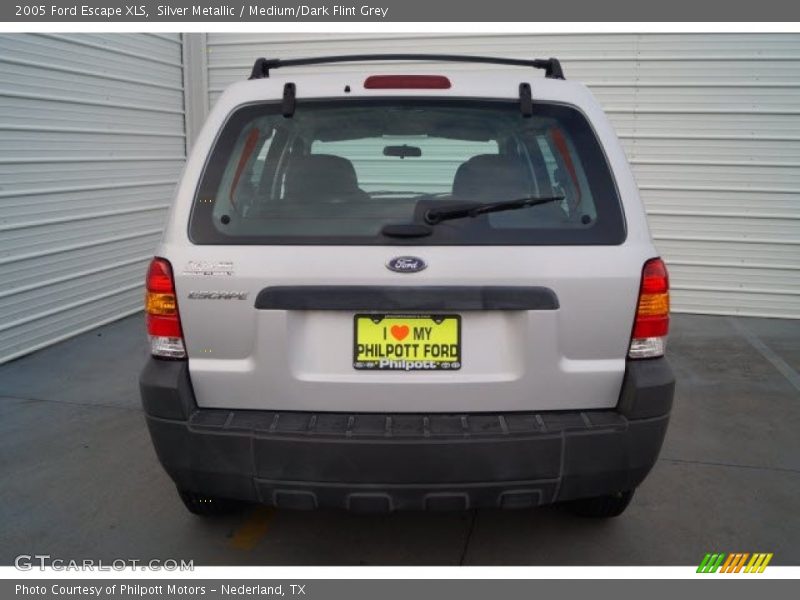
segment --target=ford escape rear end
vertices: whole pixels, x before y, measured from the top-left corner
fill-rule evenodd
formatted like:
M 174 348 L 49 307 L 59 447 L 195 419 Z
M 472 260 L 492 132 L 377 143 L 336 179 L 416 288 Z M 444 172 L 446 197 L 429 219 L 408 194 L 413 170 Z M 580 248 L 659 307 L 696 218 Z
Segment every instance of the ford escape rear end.
M 473 73 L 465 70 L 418 75 L 384 75 L 363 69 L 358 72 L 272 77 L 270 69 L 347 60 L 348 56 L 290 61 L 257 61 L 251 80 L 232 85 L 217 102 L 189 158 L 164 236 L 147 278 L 147 320 L 153 355 L 140 377 L 143 401 L 156 452 L 190 510 L 209 514 L 238 499 L 294 508 L 339 507 L 362 511 L 534 506 L 567 500 L 580 513 L 607 517 L 621 513 L 657 458 L 667 425 L 675 381 L 663 355 L 668 326 L 668 275 L 652 244 L 635 181 L 609 122 L 585 86 L 563 80 L 559 62 L 469 58 L 545 69 L 546 77 L 531 77 L 535 70 Z M 358 61 L 398 59 L 465 59 L 439 56 L 360 56 Z

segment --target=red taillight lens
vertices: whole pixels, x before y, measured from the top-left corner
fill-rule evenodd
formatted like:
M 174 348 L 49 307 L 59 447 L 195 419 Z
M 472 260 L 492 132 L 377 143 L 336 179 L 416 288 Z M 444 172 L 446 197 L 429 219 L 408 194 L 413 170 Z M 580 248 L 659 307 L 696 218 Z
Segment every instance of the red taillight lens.
M 669 278 L 665 264 L 659 257 L 646 262 L 643 269 L 637 308 L 629 354 L 629 358 L 648 358 L 662 356 L 665 350 L 665 341 L 669 328 L 669 310 L 670 306 L 669 291 Z
M 447 77 L 436 75 L 374 75 L 368 77 L 364 83 L 365 89 L 451 89 L 451 83 Z
M 174 286 L 172 272 L 170 264 L 166 259 L 158 258 L 154 258 L 151 262 L 147 273 L 146 284 L 148 292 L 174 293 Z
M 646 262 L 643 269 L 641 289 L 641 293 L 646 294 L 661 294 L 668 293 L 669 289 L 669 279 L 667 269 L 661 258 L 655 258 Z
M 186 357 L 172 271 L 170 264 L 165 258 L 154 258 L 151 262 L 147 275 L 146 282 L 145 308 L 147 331 L 151 341 L 151 353 L 155 356 L 173 358 L 182 358 Z
M 165 317 L 147 314 L 146 319 L 148 334 L 151 336 L 178 338 L 182 337 L 180 322 L 177 317 Z

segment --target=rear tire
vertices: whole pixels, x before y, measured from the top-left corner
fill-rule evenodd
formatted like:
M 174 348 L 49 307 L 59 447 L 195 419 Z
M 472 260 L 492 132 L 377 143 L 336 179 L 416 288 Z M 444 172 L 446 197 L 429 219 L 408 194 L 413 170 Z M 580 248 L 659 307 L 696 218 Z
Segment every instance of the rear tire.
M 242 503 L 233 500 L 204 495 L 189 491 L 179 489 L 178 493 L 186 508 L 193 514 L 200 516 L 215 516 L 234 513 L 242 509 Z
M 569 509 L 575 514 L 582 517 L 591 518 L 611 518 L 616 517 L 622 514 L 628 506 L 634 494 L 635 489 L 607 495 L 575 500 L 568 503 Z

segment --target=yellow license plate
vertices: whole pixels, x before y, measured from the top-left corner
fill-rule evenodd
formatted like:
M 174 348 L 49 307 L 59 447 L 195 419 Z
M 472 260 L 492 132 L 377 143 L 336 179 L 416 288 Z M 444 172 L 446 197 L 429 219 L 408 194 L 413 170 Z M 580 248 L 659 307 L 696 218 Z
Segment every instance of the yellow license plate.
M 461 354 L 460 315 L 394 315 L 356 314 L 354 320 L 354 368 L 360 370 L 400 370 L 405 371 L 428 370 L 458 370 L 461 366 Z

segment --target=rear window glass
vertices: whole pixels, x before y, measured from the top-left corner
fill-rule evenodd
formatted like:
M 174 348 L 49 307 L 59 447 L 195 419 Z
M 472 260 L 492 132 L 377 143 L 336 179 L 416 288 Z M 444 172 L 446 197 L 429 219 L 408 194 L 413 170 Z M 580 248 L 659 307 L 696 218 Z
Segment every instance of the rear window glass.
M 536 104 L 533 117 L 523 118 L 517 103 L 456 100 L 392 99 L 298 102 L 293 118 L 283 117 L 279 103 L 250 104 L 232 113 L 215 143 L 197 191 L 189 228 L 192 241 L 198 244 L 343 244 L 534 245 L 619 244 L 625 239 L 624 222 L 613 178 L 595 134 L 580 111 L 562 105 Z M 426 214 L 524 198 L 551 198 L 546 204 L 426 223 Z M 397 237 L 397 225 L 403 233 L 413 237 Z

